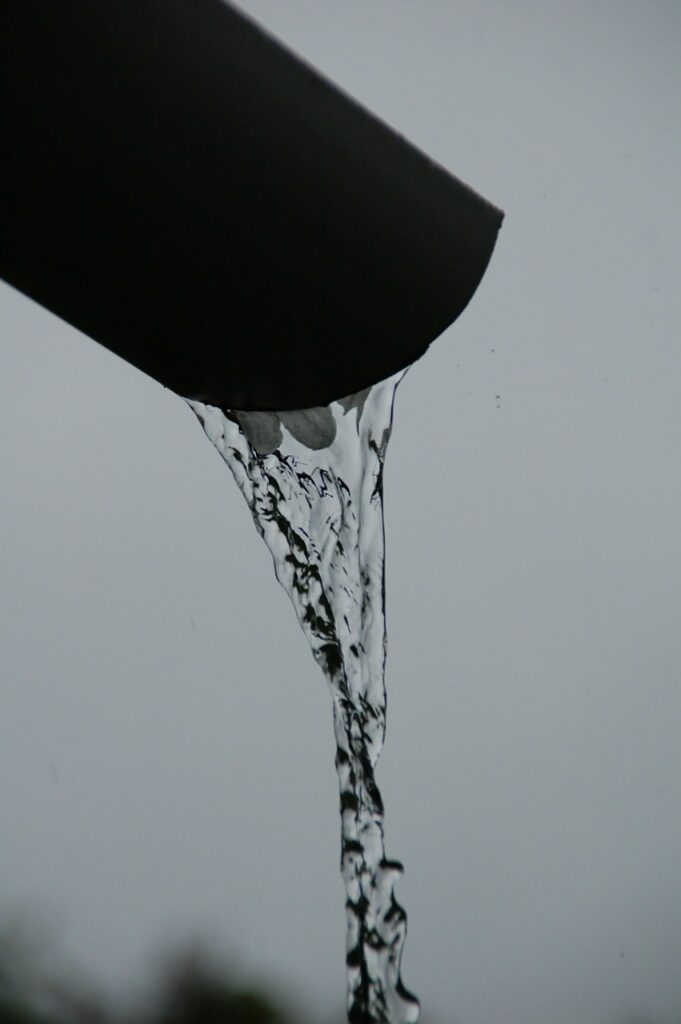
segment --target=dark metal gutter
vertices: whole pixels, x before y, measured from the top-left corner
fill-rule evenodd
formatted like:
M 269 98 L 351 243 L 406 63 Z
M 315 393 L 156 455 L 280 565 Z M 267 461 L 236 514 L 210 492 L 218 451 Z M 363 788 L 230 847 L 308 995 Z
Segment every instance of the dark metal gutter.
M 9 283 L 178 393 L 226 408 L 283 409 L 323 404 L 377 381 L 414 361 L 466 306 L 487 267 L 503 214 L 404 140 L 229 5 L 212 0 L 1 0 L 3 140 L 0 273 Z

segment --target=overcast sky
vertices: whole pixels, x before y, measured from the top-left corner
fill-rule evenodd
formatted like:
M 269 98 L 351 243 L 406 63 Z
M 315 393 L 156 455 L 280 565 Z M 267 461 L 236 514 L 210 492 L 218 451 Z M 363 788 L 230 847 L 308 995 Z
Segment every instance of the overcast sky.
M 386 472 L 389 723 L 378 777 L 387 803 L 387 853 L 406 864 L 398 895 L 410 915 L 403 978 L 422 998 L 425 1017 L 464 1024 L 618 1024 L 633 1009 L 675 1024 L 681 1014 L 681 482 L 680 474 L 681 5 L 674 2 L 457 2 L 445 0 L 243 0 L 241 7 L 432 156 L 507 212 L 489 271 L 469 308 L 410 372 L 400 389 Z M 343 1005 L 344 918 L 329 695 L 231 477 L 185 405 L 171 393 L 4 285 L 0 291 L 0 409 L 1 465 L 0 916 L 37 909 L 53 922 L 64 955 L 112 988 L 134 985 L 149 953 L 173 935 L 211 935 L 245 968 L 273 977 L 322 1012 Z

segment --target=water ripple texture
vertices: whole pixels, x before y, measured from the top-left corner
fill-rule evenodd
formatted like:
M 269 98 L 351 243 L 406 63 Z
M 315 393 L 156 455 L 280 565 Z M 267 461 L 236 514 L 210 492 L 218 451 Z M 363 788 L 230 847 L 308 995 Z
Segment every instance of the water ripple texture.
M 350 1024 L 411 1024 L 419 1019 L 419 1003 L 402 984 L 400 970 L 407 925 L 405 912 L 395 899 L 394 887 L 403 870 L 401 864 L 386 857 L 384 846 L 384 809 L 374 772 L 384 742 L 386 719 L 385 659 L 386 655 L 383 493 L 383 466 L 391 430 L 396 389 L 403 371 L 381 383 L 326 407 L 290 412 L 223 411 L 196 401 L 188 401 L 208 437 L 231 470 L 251 512 L 256 527 L 272 554 L 276 576 L 292 601 L 301 626 L 331 689 L 341 816 L 341 869 L 346 891 L 347 933 L 347 1007 Z

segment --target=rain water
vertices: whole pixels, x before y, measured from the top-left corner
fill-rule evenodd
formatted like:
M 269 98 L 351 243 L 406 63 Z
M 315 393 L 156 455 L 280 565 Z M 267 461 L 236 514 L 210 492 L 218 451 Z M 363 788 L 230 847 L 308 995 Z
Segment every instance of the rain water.
M 231 471 L 249 507 L 257 529 L 272 554 L 276 576 L 292 600 L 299 621 L 329 685 L 332 698 L 341 819 L 341 870 L 346 892 L 347 940 L 346 950 L 348 1019 L 353 1024 L 411 1024 L 419 1019 L 419 1003 L 401 983 L 400 966 L 406 932 L 406 914 L 395 898 L 394 887 L 403 870 L 399 862 L 387 858 L 384 847 L 384 811 L 374 772 L 384 741 L 386 721 L 385 661 L 386 653 L 384 570 L 383 466 L 391 429 L 395 392 L 403 371 L 384 382 L 325 407 L 285 412 L 224 411 L 192 400 L 188 403 Z

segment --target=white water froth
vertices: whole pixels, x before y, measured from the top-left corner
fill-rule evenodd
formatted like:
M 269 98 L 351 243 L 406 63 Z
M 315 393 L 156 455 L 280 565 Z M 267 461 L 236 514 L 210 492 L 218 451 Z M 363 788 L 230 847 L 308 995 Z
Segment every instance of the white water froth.
M 340 788 L 342 854 L 341 869 L 346 890 L 348 1017 L 351 1024 L 412 1024 L 419 1019 L 419 1002 L 401 985 L 400 966 L 406 931 L 406 914 L 394 898 L 394 886 L 402 871 L 400 864 L 385 857 L 383 804 L 373 773 L 384 742 L 386 717 L 385 663 L 386 647 L 384 571 L 383 466 L 392 423 L 394 396 L 403 371 L 384 382 L 330 406 L 295 412 L 226 412 L 193 400 L 188 403 L 231 471 L 251 511 L 257 529 L 273 556 L 276 577 L 290 596 L 302 628 L 331 689 L 336 747 L 336 764 Z

